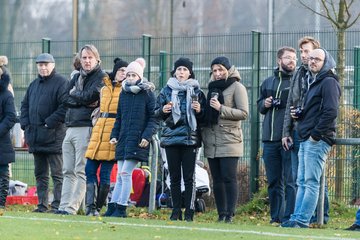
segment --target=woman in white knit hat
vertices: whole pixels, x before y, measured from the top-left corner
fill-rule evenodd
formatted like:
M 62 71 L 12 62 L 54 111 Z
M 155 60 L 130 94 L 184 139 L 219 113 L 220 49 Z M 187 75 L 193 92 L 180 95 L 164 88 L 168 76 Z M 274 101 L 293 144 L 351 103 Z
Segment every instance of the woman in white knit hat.
M 155 87 L 152 83 L 147 81 L 143 76 L 145 65 L 145 59 L 139 58 L 127 65 L 126 72 L 126 78 L 122 83 L 122 90 L 118 106 L 116 120 L 111 134 L 110 141 L 111 144 L 116 144 L 115 158 L 118 164 L 118 170 L 116 183 L 112 198 L 119 199 L 117 203 L 115 212 L 110 216 L 115 217 L 127 217 L 126 210 L 132 187 L 132 173 L 139 161 L 144 162 L 148 162 L 150 144 L 151 138 L 156 132 L 158 124 L 154 116 L 155 101 L 156 101 L 154 93 Z

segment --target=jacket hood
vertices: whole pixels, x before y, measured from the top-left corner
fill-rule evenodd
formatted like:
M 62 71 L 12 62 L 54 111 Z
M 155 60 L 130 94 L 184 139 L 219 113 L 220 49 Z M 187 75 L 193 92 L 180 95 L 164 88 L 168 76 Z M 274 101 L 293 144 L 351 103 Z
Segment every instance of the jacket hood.
M 320 79 L 330 71 L 332 71 L 334 73 L 336 65 L 335 61 L 328 51 L 322 48 L 320 48 L 324 51 L 325 55 L 324 64 L 319 73 L 318 73 L 316 78 L 319 79 Z
M 6 91 L 8 88 L 9 83 L 10 85 L 10 78 L 8 74 L 2 74 L 0 80 L 0 92 Z

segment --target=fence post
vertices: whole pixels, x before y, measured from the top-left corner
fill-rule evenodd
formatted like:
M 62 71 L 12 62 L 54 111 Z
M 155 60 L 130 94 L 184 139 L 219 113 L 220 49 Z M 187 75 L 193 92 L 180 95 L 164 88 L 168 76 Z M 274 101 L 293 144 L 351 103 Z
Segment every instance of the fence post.
M 159 68 L 160 74 L 160 82 L 159 84 L 161 89 L 163 87 L 167 79 L 167 52 L 165 51 L 160 51 L 160 65 L 159 63 L 160 69 Z
M 259 173 L 259 161 L 258 157 L 259 143 L 259 114 L 257 108 L 257 100 L 259 96 L 260 69 L 260 32 L 252 31 L 252 71 L 251 102 L 251 141 L 250 164 L 250 191 L 251 195 L 257 191 L 259 187 L 258 181 Z
M 42 53 L 50 53 L 50 47 L 51 39 L 49 38 L 42 38 Z
M 355 46 L 354 49 L 354 97 L 353 101 L 354 107 L 358 110 L 360 110 L 360 46 Z M 359 171 L 360 163 L 357 149 L 353 149 L 352 154 L 352 176 L 353 180 L 352 185 L 352 198 L 356 201 L 359 195 L 359 186 L 358 179 L 360 179 L 360 175 Z M 356 133 L 350 137 L 359 137 Z
M 151 168 L 150 167 L 151 175 L 150 189 L 149 198 L 149 206 L 148 211 L 149 213 L 153 213 L 156 208 L 156 199 L 157 179 L 158 164 L 159 148 L 159 140 L 157 135 L 155 133 L 152 138 L 151 145 L 152 149 Z
M 142 57 L 146 60 L 146 64 L 147 68 L 146 75 L 147 78 L 150 82 L 151 62 L 150 63 L 151 56 L 151 38 L 152 36 L 147 34 L 143 34 L 142 37 Z

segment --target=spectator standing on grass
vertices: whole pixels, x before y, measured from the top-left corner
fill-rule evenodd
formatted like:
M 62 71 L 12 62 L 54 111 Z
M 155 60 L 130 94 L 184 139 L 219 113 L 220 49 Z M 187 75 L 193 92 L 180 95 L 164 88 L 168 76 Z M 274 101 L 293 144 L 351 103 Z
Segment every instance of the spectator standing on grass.
M 291 150 L 291 158 L 292 170 L 295 182 L 297 178 L 298 164 L 298 157 L 299 147 L 300 143 L 297 131 L 297 118 L 292 118 L 291 109 L 297 112 L 295 117 L 299 117 L 301 115 L 303 107 L 303 101 L 307 87 L 306 77 L 308 73 L 309 69 L 309 53 L 315 49 L 320 48 L 320 42 L 312 37 L 306 36 L 299 40 L 299 46 L 300 56 L 302 64 L 296 71 L 293 76 L 292 80 L 290 84 L 289 95 L 287 102 L 284 119 L 282 142 L 284 148 L 288 150 L 288 142 L 293 146 Z M 326 224 L 329 220 L 329 204 L 327 182 L 325 188 L 324 213 L 324 223 Z M 310 222 L 312 223 L 317 221 L 317 211 L 315 210 Z
M 240 82 L 241 79 L 240 74 L 233 64 L 232 66 L 228 58 L 222 56 L 214 59 L 211 63 L 211 72 L 210 81 L 208 85 L 208 91 L 206 107 L 205 122 L 206 126 L 202 130 L 202 138 L 204 146 L 204 155 L 208 160 L 211 174 L 213 181 L 213 189 L 218 215 L 218 222 L 232 223 L 235 213 L 238 196 L 238 189 L 237 174 L 239 157 L 243 156 L 243 136 L 240 122 L 248 118 L 248 98 L 246 89 Z
M 185 210 L 184 220 L 193 222 L 195 197 L 195 183 L 194 178 L 195 170 L 196 156 L 198 149 L 201 145 L 200 129 L 198 123 L 203 118 L 206 101 L 204 93 L 201 91 L 199 82 L 195 78 L 193 71 L 193 64 L 190 59 L 182 57 L 175 61 L 173 70 L 167 84 L 161 91 L 157 99 L 155 115 L 165 123 L 161 133 L 161 141 L 160 145 L 165 148 L 167 162 L 169 167 L 171 196 L 173 208 L 170 219 L 174 221 L 183 219 L 182 208 L 184 204 Z M 183 195 L 181 191 L 181 181 L 183 177 L 185 190 Z
M 10 84 L 10 76 L 0 68 L 0 127 L 0 216 L 4 214 L 5 208 L 6 198 L 8 194 L 9 186 L 9 164 L 15 161 L 15 154 L 10 137 L 10 130 L 14 125 L 16 121 L 16 115 L 14 102 L 14 98 L 12 94 L 8 89 L 8 85 Z
M 295 199 L 296 195 L 295 178 L 292 171 L 291 158 L 291 154 L 289 150 L 282 147 L 282 133 L 286 104 L 288 97 L 290 82 L 293 73 L 296 67 L 296 50 L 291 47 L 280 47 L 277 52 L 277 67 L 274 71 L 273 75 L 263 81 L 260 90 L 260 97 L 257 102 L 259 112 L 264 115 L 262 135 L 263 147 L 263 158 L 266 172 L 268 187 L 268 192 L 270 204 L 270 223 L 280 223 L 289 220 L 290 216 L 294 212 Z
M 86 181 L 85 170 L 86 160 L 85 153 L 89 143 L 92 126 L 91 115 L 94 109 L 99 105 L 100 96 L 100 92 L 104 78 L 109 78 L 102 70 L 100 66 L 100 56 L 98 51 L 94 45 L 86 45 L 81 48 L 80 53 L 81 68 L 79 73 L 75 74 L 67 86 L 66 91 L 66 98 L 64 102 L 67 107 L 65 121 L 67 128 L 65 138 L 62 145 L 63 155 L 63 172 L 64 178 L 60 206 L 56 214 L 76 214 L 85 196 L 86 186 Z
M 360 231 L 360 208 L 359 208 L 356 213 L 356 215 L 355 222 L 349 227 L 344 230 L 355 231 Z
M 126 72 L 126 78 L 122 83 L 122 90 L 120 94 L 120 98 L 118 103 L 116 119 L 110 138 L 110 144 L 116 144 L 115 160 L 117 160 L 118 168 L 117 179 L 112 197 L 117 200 L 116 208 L 111 217 L 127 217 L 126 211 L 132 187 L 132 173 L 134 169 L 139 162 L 148 162 L 151 137 L 156 133 L 158 125 L 154 115 L 155 103 L 155 96 L 154 94 L 155 88 L 154 84 L 145 79 L 143 75 L 145 66 L 145 59 L 139 58 L 127 65 Z
M 36 59 L 36 63 L 38 71 L 38 77 L 30 83 L 23 100 L 21 104 L 21 112 L 20 121 L 21 127 L 25 132 L 25 140 L 29 147 L 29 153 L 33 154 L 34 158 L 36 185 L 38 200 L 38 205 L 34 212 L 44 213 L 48 211 L 54 213 L 59 207 L 61 195 L 63 178 L 62 169 L 62 143 L 65 136 L 66 129 L 64 121 L 66 109 L 63 103 L 65 99 L 66 95 L 65 91 L 68 80 L 63 76 L 57 73 L 55 69 L 55 61 L 52 55 L 47 53 L 42 53 Z M 51 176 L 53 183 L 53 200 L 49 208 L 48 204 L 49 186 L 49 172 L 51 172 Z
M 313 50 L 309 54 L 309 72 L 306 77 L 307 83 L 307 88 L 304 99 L 302 115 L 297 118 L 298 124 L 297 128 L 300 141 L 298 175 L 297 183 L 298 187 L 296 198 L 295 209 L 289 221 L 282 223 L 281 227 L 302 228 L 308 228 L 312 216 L 316 207 L 319 196 L 320 180 L 328 155 L 335 140 L 336 119 L 337 117 L 341 92 L 338 77 L 334 74 L 335 62 L 331 55 L 323 48 Z M 292 117 L 296 117 L 294 111 L 291 111 Z
M 7 56 L 0 56 L 0 67 L 3 73 L 7 74 L 10 78 L 10 81 L 8 85 L 8 89 L 14 96 L 14 92 L 11 82 L 11 74 L 7 66 L 8 66 L 8 60 Z
M 117 57 L 114 61 L 113 73 L 111 74 L 112 78 L 104 78 L 103 81 L 104 85 L 101 89 L 100 94 L 100 116 L 97 120 L 92 130 L 90 141 L 85 155 L 87 162 L 85 168 L 87 185 L 86 186 L 86 195 L 85 199 L 86 209 L 86 215 L 98 216 L 101 209 L 107 199 L 110 187 L 110 177 L 113 166 L 115 162 L 115 146 L 109 142 L 112 129 L 114 125 L 120 92 L 121 92 L 121 82 L 126 78 L 125 71 L 129 63 Z M 111 202 L 108 209 L 111 210 L 111 209 L 115 210 L 115 203 Z M 98 182 L 97 172 L 100 167 L 100 182 Z M 105 215 L 108 216 L 109 212 Z

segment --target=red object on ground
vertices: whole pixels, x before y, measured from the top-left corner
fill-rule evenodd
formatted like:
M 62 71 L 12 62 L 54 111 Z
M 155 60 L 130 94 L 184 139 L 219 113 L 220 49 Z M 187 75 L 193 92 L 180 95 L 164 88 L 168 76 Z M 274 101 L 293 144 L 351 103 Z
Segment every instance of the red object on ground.
M 144 169 L 139 168 L 135 168 L 133 171 L 132 176 L 133 193 L 130 196 L 131 201 L 135 201 L 137 204 L 140 200 L 145 186 L 146 180 L 146 174 L 144 170 Z
M 21 205 L 34 205 L 38 204 L 38 197 L 36 196 L 7 196 L 6 201 L 6 205 L 16 205 L 14 204 Z

